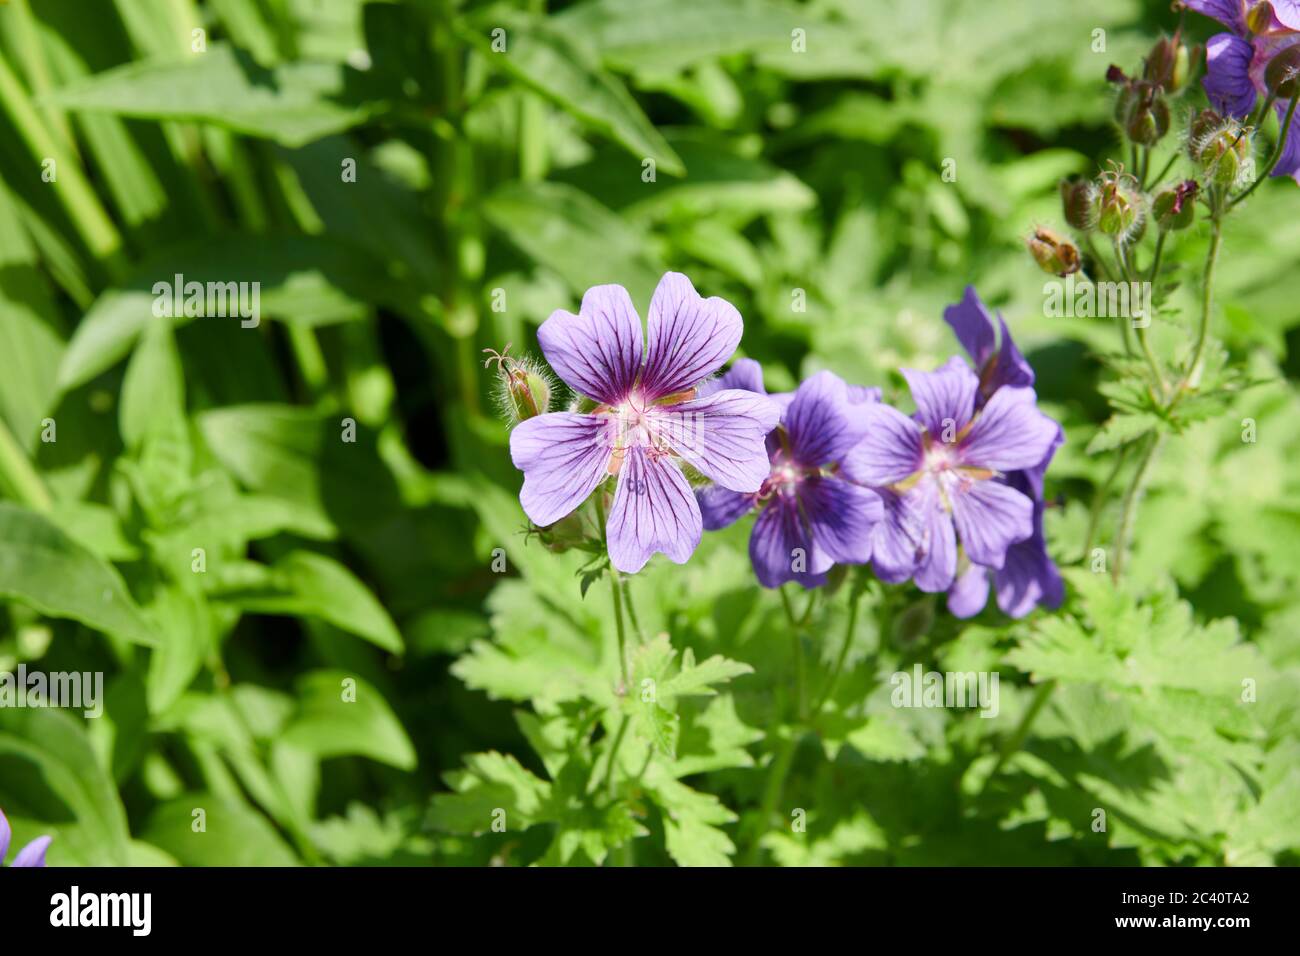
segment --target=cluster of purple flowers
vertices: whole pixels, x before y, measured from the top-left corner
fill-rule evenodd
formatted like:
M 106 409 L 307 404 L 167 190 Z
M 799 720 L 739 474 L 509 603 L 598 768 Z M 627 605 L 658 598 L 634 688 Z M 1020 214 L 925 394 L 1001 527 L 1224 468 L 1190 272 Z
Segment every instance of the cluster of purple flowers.
M 1270 66 L 1278 57 L 1293 58 L 1300 47 L 1300 0 L 1188 0 L 1187 7 L 1224 23 L 1232 31 L 1215 34 L 1206 44 L 1206 74 L 1203 83 L 1208 97 L 1217 108 L 1240 119 L 1247 117 L 1254 109 L 1258 97 L 1268 95 L 1270 91 L 1266 77 Z M 1286 130 L 1283 152 L 1270 175 L 1292 177 L 1300 183 L 1300 136 L 1290 135 L 1293 130 Z M 1276 96 L 1273 103 L 1280 123 L 1285 122 L 1290 102 L 1287 96 Z
M 965 618 L 981 611 L 993 586 L 1002 611 L 1020 617 L 1037 605 L 1056 606 L 1062 599 L 1062 581 L 1046 551 L 1042 528 L 1044 473 L 1064 435 L 1059 425 L 1037 409 L 1033 371 L 1017 349 L 999 315 L 997 326 L 972 288 L 944 314 L 975 366 L 955 357 L 934 372 L 902 370 L 917 409 L 911 417 L 884 403 L 879 390 L 849 384 L 825 370 L 807 379 L 793 393 L 768 395 L 757 362 L 741 358 L 720 378 L 713 378 L 740 343 L 743 322 L 735 308 L 719 298 L 702 299 L 683 275 L 665 274 L 651 301 L 644 359 L 639 319 L 624 288 L 615 285 L 589 289 L 577 315 L 557 310 L 538 331 L 542 351 L 560 378 L 581 397 L 571 410 L 524 419 L 511 434 L 511 458 L 526 475 L 520 502 L 535 525 L 550 526 L 575 510 L 610 476 L 618 476 L 605 530 L 610 560 L 619 571 L 637 572 L 656 551 L 682 564 L 698 545 L 703 529 L 718 530 L 756 511 L 749 549 L 757 579 L 768 588 L 794 581 L 807 588 L 820 587 L 835 564 L 871 564 L 878 578 L 893 583 L 911 579 L 925 592 L 946 592 L 950 611 Z

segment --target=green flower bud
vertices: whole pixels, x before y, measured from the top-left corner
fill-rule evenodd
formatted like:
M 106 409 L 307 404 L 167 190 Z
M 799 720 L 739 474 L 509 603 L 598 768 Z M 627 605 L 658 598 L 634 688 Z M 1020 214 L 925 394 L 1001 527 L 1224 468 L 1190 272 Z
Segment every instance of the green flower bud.
M 1075 178 L 1060 181 L 1060 189 L 1064 218 L 1071 227 L 1085 233 L 1091 230 L 1095 224 L 1093 212 L 1093 184 L 1086 180 Z
M 1157 94 L 1137 100 L 1125 124 L 1125 132 L 1130 141 L 1145 146 L 1153 146 L 1168 132 L 1170 121 L 1170 112 L 1165 99 Z
M 1039 228 L 1026 240 L 1029 251 L 1038 264 L 1044 271 L 1062 278 L 1079 271 L 1081 264 L 1078 248 L 1049 229 Z
M 1190 149 L 1193 158 L 1205 173 L 1212 184 L 1224 190 L 1230 190 L 1242 184 L 1253 172 L 1253 162 L 1251 130 L 1228 118 L 1192 140 Z
M 1161 231 L 1186 229 L 1193 224 L 1195 217 L 1195 200 L 1199 187 L 1195 180 L 1188 180 L 1182 183 L 1165 187 L 1158 192 L 1152 201 L 1152 216 Z
M 1135 179 L 1131 175 L 1118 171 L 1104 173 L 1098 183 L 1095 195 L 1094 206 L 1098 230 L 1120 242 L 1127 242 L 1136 236 L 1143 225 L 1143 211 L 1142 196 Z
M 527 358 L 517 358 L 508 356 L 509 343 L 500 354 L 491 349 L 484 349 L 490 355 L 485 364 L 485 368 L 495 362 L 497 366 L 498 384 L 496 397 L 503 414 L 512 424 L 549 412 L 551 400 L 554 390 L 550 375 L 541 364 Z
M 1282 99 L 1292 99 L 1300 90 L 1300 46 L 1292 46 L 1275 55 L 1267 66 L 1264 76 L 1267 88 Z

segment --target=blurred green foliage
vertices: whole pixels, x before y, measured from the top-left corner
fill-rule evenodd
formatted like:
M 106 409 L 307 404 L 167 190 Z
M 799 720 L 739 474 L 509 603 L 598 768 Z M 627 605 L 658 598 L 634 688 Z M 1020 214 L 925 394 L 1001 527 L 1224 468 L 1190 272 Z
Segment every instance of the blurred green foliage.
M 1134 64 L 1176 17 L 1162 0 L 1044 3 L 1039 0 L 589 0 L 488 5 L 440 0 L 14 0 L 0 7 L 0 421 L 0 667 L 106 673 L 105 716 L 0 708 L 0 801 L 19 839 L 53 832 L 50 864 L 890 863 L 1026 864 L 1291 863 L 1300 851 L 1300 402 L 1299 193 L 1290 181 L 1268 183 L 1227 225 L 1214 331 L 1228 358 L 1257 381 L 1170 443 L 1153 470 L 1122 589 L 1087 568 L 1088 505 L 1112 463 L 1087 449 L 1108 413 L 1100 355 L 1117 348 L 1109 321 L 1045 315 L 1043 280 L 1022 246 L 1033 226 L 1061 228 L 1057 180 L 1096 172 L 1117 147 L 1105 67 Z M 742 351 L 762 362 L 773 390 L 823 368 L 899 395 L 898 366 L 931 367 L 958 350 L 940 315 L 969 282 L 1003 312 L 1037 372 L 1040 399 L 1069 435 L 1048 476 L 1047 538 L 1071 589 L 1061 613 L 956 622 L 931 595 L 870 584 L 850 637 L 849 666 L 812 734 L 794 728 L 794 663 L 779 600 L 753 583 L 742 527 L 710 535 L 685 568 L 657 561 L 631 581 L 641 632 L 632 667 L 665 691 L 650 705 L 614 695 L 614 625 L 608 588 L 579 589 L 588 554 L 551 554 L 527 534 L 482 348 L 529 349 L 536 324 L 598 282 L 623 283 L 641 309 L 665 268 L 736 304 L 747 321 Z M 1001 674 L 1000 714 L 890 707 L 888 674 L 913 667 Z M 260 321 L 155 315 L 155 285 L 184 281 L 260 283 Z M 1160 356 L 1186 348 L 1207 236 L 1199 226 L 1167 253 L 1182 275 L 1150 332 Z M 824 686 L 845 627 L 844 590 L 814 610 L 805 634 L 809 687 Z M 1058 686 L 1024 740 L 1015 730 L 1035 694 L 1029 678 Z M 766 792 L 775 760 L 795 768 L 777 798 Z M 622 716 L 630 739 L 608 766 Z

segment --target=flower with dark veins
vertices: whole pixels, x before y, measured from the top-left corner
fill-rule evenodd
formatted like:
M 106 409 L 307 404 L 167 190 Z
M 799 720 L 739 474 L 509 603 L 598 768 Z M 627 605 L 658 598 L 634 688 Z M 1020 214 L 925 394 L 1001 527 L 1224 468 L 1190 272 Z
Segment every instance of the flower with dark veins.
M 879 400 L 876 390 L 850 387 L 831 372 L 825 370 L 804 381 L 795 393 L 771 397 L 781 408 L 781 422 L 767 440 L 770 472 L 756 493 L 742 494 L 714 485 L 697 492 L 707 530 L 724 528 L 757 507 L 759 514 L 751 534 L 749 552 L 757 578 L 764 587 L 775 588 L 791 580 L 809 589 L 823 585 L 835 563 L 862 564 L 870 560 L 873 529 L 882 516 L 881 502 L 874 492 L 847 482 L 838 474 L 838 463 L 863 436 L 865 423 L 852 412 L 855 404 Z M 763 392 L 761 369 L 753 360 L 741 359 L 719 382 L 720 387 L 741 387 Z
M 769 473 L 764 440 L 776 423 L 780 410 L 766 397 L 748 390 L 722 389 L 701 397 L 697 389 L 731 357 L 740 341 L 744 324 L 737 310 L 722 298 L 701 298 L 685 275 L 668 272 L 661 280 L 650 303 L 647 341 L 643 347 L 642 324 L 626 290 L 617 284 L 589 288 L 576 315 L 559 309 L 540 327 L 537 338 L 552 369 L 571 389 L 591 402 L 589 410 L 547 413 L 518 423 L 511 435 L 511 460 L 526 476 L 519 500 L 531 521 L 540 526 L 550 526 L 575 510 L 611 475 L 617 481 L 605 531 L 613 567 L 630 574 L 640 570 L 654 553 L 663 552 L 675 563 L 685 563 L 699 542 L 703 530 L 699 506 L 682 468 L 684 464 L 724 488 L 739 493 L 757 493 Z
M 876 536 L 873 565 L 885 581 L 913 576 L 919 588 L 931 592 L 947 590 L 957 577 L 959 543 L 969 561 L 995 570 L 1003 568 L 1009 547 L 1033 535 L 1034 504 L 1031 498 L 1002 480 L 1009 473 L 1035 467 L 1044 460 L 1060 428 L 1036 408 L 1036 396 L 1030 387 L 1007 385 L 995 389 L 987 401 L 977 405 L 981 379 L 956 356 L 934 373 L 903 369 L 918 410 L 912 418 L 885 404 L 863 403 L 858 412 L 867 425 L 864 439 L 844 458 L 843 473 L 854 482 L 885 491 L 885 518 Z

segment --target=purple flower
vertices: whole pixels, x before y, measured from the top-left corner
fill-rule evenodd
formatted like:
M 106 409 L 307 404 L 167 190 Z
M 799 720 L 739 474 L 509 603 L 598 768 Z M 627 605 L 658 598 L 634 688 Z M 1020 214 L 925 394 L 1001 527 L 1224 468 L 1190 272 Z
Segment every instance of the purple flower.
M 882 580 L 895 581 L 912 576 L 922 591 L 946 591 L 955 581 L 958 565 L 958 541 L 971 562 L 997 570 L 1004 568 L 1009 547 L 1033 536 L 1035 505 L 1029 496 L 999 479 L 1009 473 L 1034 467 L 1043 461 L 1060 428 L 1037 409 L 1032 388 L 1008 385 L 997 388 L 981 407 L 976 405 L 980 379 L 959 357 L 932 373 L 903 369 L 918 410 L 913 419 L 879 402 L 863 404 L 858 412 L 868 425 L 865 437 L 844 459 L 843 472 L 849 480 L 883 490 L 885 516 L 873 542 L 873 565 Z
M 46 867 L 45 853 L 52 840 L 51 836 L 41 836 L 32 841 L 19 851 L 9 866 L 13 868 L 24 867 Z M 0 865 L 2 865 L 7 855 L 12 833 L 7 819 L 2 811 L 0 811 Z
M 701 299 L 686 276 L 668 272 L 660 281 L 650 305 L 644 354 L 641 322 L 626 290 L 617 284 L 589 288 L 577 315 L 558 309 L 539 328 L 538 339 L 545 356 L 561 380 L 594 405 L 589 411 L 550 412 L 518 423 L 511 435 L 511 460 L 526 475 L 520 497 L 524 511 L 537 526 L 549 526 L 577 509 L 610 474 L 618 477 L 606 529 L 610 559 L 615 568 L 630 574 L 640 570 L 655 552 L 663 552 L 675 563 L 684 563 L 698 544 L 703 530 L 700 509 L 680 464 L 688 465 L 725 489 L 747 493 L 758 492 L 769 472 L 764 439 L 776 423 L 780 410 L 767 398 L 749 391 L 727 388 L 699 398 L 697 388 L 731 357 L 740 340 L 744 323 L 736 309 L 722 298 Z
M 740 493 L 716 485 L 697 491 L 705 528 L 717 531 L 755 508 L 761 509 L 750 537 L 749 552 L 758 581 L 771 589 L 793 580 L 808 589 L 825 584 L 829 570 L 836 563 L 866 563 L 871 557 L 872 530 L 883 514 L 879 497 L 871 491 L 840 478 L 835 466 L 864 435 L 865 423 L 850 411 L 854 404 L 879 401 L 877 390 L 848 386 L 832 373 L 824 371 L 804 381 L 794 393 L 771 397 L 781 410 L 780 426 L 766 439 L 770 472 L 756 493 Z M 721 388 L 737 387 L 764 394 L 761 368 L 752 360 L 742 359 L 718 382 Z
M 1258 95 L 1267 95 L 1265 73 L 1270 62 L 1282 51 L 1300 44 L 1300 0 L 1273 0 L 1269 3 L 1252 3 L 1247 0 L 1188 0 L 1190 8 L 1218 20 L 1234 32 L 1215 34 L 1206 44 L 1207 71 L 1203 84 L 1208 97 L 1217 109 L 1243 119 L 1254 109 Z M 1292 136 L 1288 129 L 1283 151 L 1271 176 L 1291 176 L 1300 182 L 1300 136 Z M 1275 104 L 1280 123 L 1285 122 L 1289 100 L 1278 98 Z
M 1007 474 L 1006 483 L 1034 501 L 1032 536 L 1009 547 L 1003 568 L 995 571 L 973 562 L 960 572 L 948 595 L 948 608 L 955 616 L 964 618 L 978 614 L 986 604 L 991 576 L 994 580 L 999 608 L 1011 617 L 1023 617 L 1037 605 L 1056 608 L 1064 599 L 1064 589 L 1060 574 L 1047 552 L 1043 529 L 1043 476 L 1057 448 L 1064 442 L 1064 432 L 1057 424 L 1056 435 L 1042 462 L 1032 468 Z M 973 287 L 967 286 L 962 302 L 945 309 L 944 317 L 976 365 L 981 386 L 975 403 L 980 408 L 1000 386 L 1031 387 L 1036 379 L 1033 370 L 1014 344 L 1004 319 L 998 314 L 1001 348 L 994 352 L 995 331 L 992 319 Z

